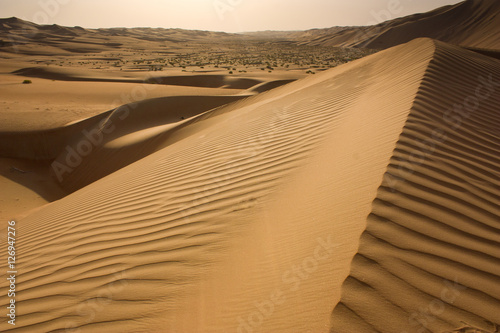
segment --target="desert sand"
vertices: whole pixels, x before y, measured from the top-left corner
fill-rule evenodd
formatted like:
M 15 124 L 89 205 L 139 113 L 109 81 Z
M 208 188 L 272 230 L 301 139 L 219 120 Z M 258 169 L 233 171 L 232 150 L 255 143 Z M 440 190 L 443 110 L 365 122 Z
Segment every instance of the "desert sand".
M 352 333 L 375 332 L 500 332 L 500 60 L 488 55 L 498 52 L 497 2 L 471 0 L 423 15 L 430 20 L 470 8 L 489 15 L 470 18 L 475 31 L 464 37 L 453 22 L 438 21 L 456 28 L 456 38 L 448 42 L 417 35 L 416 21 L 434 31 L 435 27 L 413 16 L 400 19 L 391 33 L 406 37 L 379 51 L 303 45 L 304 35 L 249 34 L 245 37 L 220 33 L 168 30 L 168 43 L 161 39 L 165 31 L 154 29 L 89 29 L 52 26 L 41 27 L 15 18 L 1 21 L 27 43 L 0 48 L 0 190 L 1 248 L 7 248 L 7 221 L 17 221 L 16 327 L 1 321 L 0 331 L 30 332 L 313 332 Z M 279 54 L 270 40 L 295 38 L 296 45 Z M 0 304 L 7 307 L 9 285 L 3 278 L 0 284 Z M 41 30 L 48 34 L 40 43 L 21 31 Z M 149 44 L 155 51 L 177 47 L 172 54 L 160 56 L 146 51 Z M 133 50 L 128 46 L 145 31 L 150 37 Z M 8 271 L 6 250 L 0 254 L 0 272 Z M 241 57 L 239 38 L 248 38 L 247 55 Z M 59 44 L 43 42 L 57 35 L 71 36 Z M 318 62 L 306 62 L 302 57 L 311 51 Z M 400 31 L 404 22 L 415 34 Z M 175 42 L 190 37 L 190 44 Z M 201 40 L 220 39 L 220 44 Z

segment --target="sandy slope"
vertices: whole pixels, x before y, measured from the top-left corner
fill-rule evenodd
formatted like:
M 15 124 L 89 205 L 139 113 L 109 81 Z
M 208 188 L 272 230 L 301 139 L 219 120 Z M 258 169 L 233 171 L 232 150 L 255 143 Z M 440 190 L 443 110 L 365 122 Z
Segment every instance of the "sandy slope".
M 330 325 L 330 312 L 340 298 L 340 285 L 349 272 L 349 265 L 390 159 L 434 50 L 434 44 L 428 40 L 418 40 L 314 76 L 194 117 L 160 140 L 164 148 L 20 219 L 18 251 L 24 258 L 19 264 L 18 325 L 12 332 L 62 331 L 77 326 L 81 332 L 328 332 Z M 141 146 L 127 145 L 141 136 L 157 120 L 156 126 L 166 125 L 153 110 L 147 127 L 130 121 L 125 132 L 116 132 L 112 147 L 129 147 L 128 155 L 142 150 Z M 123 158 L 112 160 L 112 150 L 106 151 L 104 145 L 97 162 L 118 164 Z M 4 281 L 0 289 L 0 302 L 6 301 Z
M 115 61 L 149 62 L 135 57 L 142 58 L 141 45 L 150 51 L 149 56 L 153 56 L 155 47 L 159 48 L 155 54 L 160 57 L 173 52 L 166 52 L 163 43 L 142 42 L 129 38 L 128 42 L 139 49 L 126 55 L 126 46 L 113 46 L 114 52 L 105 53 L 107 43 L 100 53 L 87 55 L 84 42 L 79 49 L 73 45 L 74 52 L 61 56 L 47 45 L 39 45 L 35 40 L 48 32 L 59 41 L 61 47 L 71 42 L 65 29 L 69 29 L 78 37 L 84 36 L 97 45 L 107 36 L 107 32 L 93 33 L 83 29 L 36 25 L 16 19 L 0 20 L 0 28 L 8 37 L 14 34 L 27 34 L 24 46 L 11 53 L 0 52 L 0 141 L 1 171 L 0 217 L 5 220 L 19 217 L 38 207 L 57 199 L 145 156 L 164 146 L 159 138 L 191 117 L 215 107 L 289 83 L 308 74 L 285 70 L 275 73 L 265 73 L 259 69 L 253 71 L 235 71 L 234 75 L 223 68 L 204 69 L 197 66 L 188 72 L 180 67 L 159 71 L 151 71 L 138 65 L 125 68 L 113 66 Z M 109 159 L 104 168 L 97 167 L 94 172 L 85 175 L 89 163 L 80 165 L 81 172 L 75 172 L 61 184 L 57 178 L 50 175 L 50 163 L 83 137 L 85 131 L 92 131 L 103 119 L 108 117 L 107 124 L 117 116 L 112 111 L 125 104 L 131 105 L 135 116 L 130 116 L 127 122 L 120 121 L 114 125 L 119 127 L 112 136 L 106 136 L 106 146 L 98 148 L 112 151 L 112 158 L 107 152 L 100 155 L 96 150 L 93 158 L 87 158 L 86 162 L 103 165 L 96 157 Z M 23 47 L 37 49 L 36 56 L 23 51 Z M 151 33 L 146 29 L 132 31 L 136 33 Z M 185 47 L 172 48 L 179 52 L 186 52 Z M 33 84 L 21 84 L 27 78 Z M 29 42 L 29 38 L 35 38 L 34 42 Z M 19 172 L 16 168 L 29 171 Z M 142 149 L 137 149 L 137 145 L 142 145 Z
M 487 332 L 498 332 L 500 321 L 500 134 L 500 61 L 437 42 L 436 52 L 427 70 L 418 94 L 374 202 L 358 252 L 353 262 L 350 275 L 342 287 L 342 300 L 333 312 L 331 332 L 398 332 L 440 332 L 466 326 L 482 328 Z

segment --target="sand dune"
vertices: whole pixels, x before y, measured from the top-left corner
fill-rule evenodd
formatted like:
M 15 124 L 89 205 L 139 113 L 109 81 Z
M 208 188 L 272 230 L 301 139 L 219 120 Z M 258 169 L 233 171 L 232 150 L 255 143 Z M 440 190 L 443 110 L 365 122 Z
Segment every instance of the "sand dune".
M 180 42 L 210 39 L 233 38 L 238 35 L 219 32 L 173 29 L 134 28 L 130 29 L 121 28 L 101 29 L 84 29 L 80 27 L 64 27 L 57 25 L 41 25 L 13 17 L 0 20 L 0 36 L 4 38 L 0 47 L 4 47 L 7 52 L 37 55 L 57 55 L 73 53 L 88 53 L 117 50 L 124 45 L 134 46 L 143 45 L 150 42 L 160 42 L 172 45 Z
M 468 0 L 428 12 L 395 19 L 389 12 L 378 15 L 390 20 L 373 26 L 233 34 L 179 29 L 137 28 L 90 29 L 37 24 L 14 18 L 0 19 L 0 221 L 16 220 L 16 326 L 0 321 L 0 332 L 84 332 L 317 333 L 499 333 L 500 323 L 500 2 L 496 0 Z M 8 279 L 0 279 L 0 304 L 4 309 L 10 300 Z M 0 223 L 0 248 L 7 248 L 7 223 Z M 7 272 L 7 251 L 1 251 L 0 271 Z
M 436 50 L 427 70 L 403 131 L 399 139 L 372 207 L 358 252 L 353 261 L 350 276 L 342 286 L 342 299 L 333 312 L 331 332 L 442 332 L 465 326 L 481 328 L 487 332 L 497 332 L 499 327 L 500 299 L 500 227 L 499 223 L 500 209 L 500 130 L 499 126 L 500 62 L 454 47 L 436 42 Z
M 374 19 L 381 20 L 389 20 L 382 23 L 366 27 L 352 27 L 324 29 L 295 34 L 294 38 L 300 40 L 309 45 L 324 45 L 348 47 L 362 47 L 378 49 L 384 49 L 407 42 L 415 38 L 424 37 L 433 38 L 442 41 L 463 46 L 500 50 L 500 3 L 496 0 L 467 0 L 455 5 L 447 6 L 425 13 L 392 19 L 395 15 L 385 8 L 375 11 Z
M 186 96 L 151 99 L 140 102 L 119 107 L 104 117 L 100 115 L 94 119 L 86 121 L 88 125 L 80 129 L 79 133 L 68 140 L 58 139 L 66 144 L 55 159 L 53 174 L 60 181 L 60 185 L 69 192 L 77 190 L 103 177 L 151 154 L 172 143 L 169 139 L 177 131 L 188 123 L 196 120 L 196 116 L 210 110 L 244 98 L 249 95 L 239 95 L 235 96 Z M 87 152 L 85 145 L 90 147 Z
M 428 39 L 412 42 L 202 114 L 188 120 L 169 135 L 160 136 L 161 149 L 19 220 L 19 232 L 24 237 L 17 250 L 25 255 L 19 265 L 19 324 L 13 332 L 59 331 L 76 327 L 82 332 L 114 331 L 119 332 L 243 332 L 251 330 L 265 332 L 327 332 L 330 327 L 330 313 L 340 298 L 340 286 L 349 272 L 350 263 L 388 165 L 434 53 L 434 43 Z M 144 126 L 136 122 L 132 112 L 125 130 L 115 132 L 121 142 L 111 144 L 110 149 L 127 149 L 127 155 L 140 154 L 143 146 L 134 146 L 135 139 L 162 133 L 180 114 L 172 113 L 164 120 L 161 113 L 151 108 L 151 116 Z M 118 165 L 124 156 L 114 160 L 104 144 L 99 152 L 100 158 L 83 159 L 82 163 Z M 84 171 L 77 168 L 75 175 L 85 178 Z M 5 299 L 5 283 L 0 298 Z
M 14 328 L 1 321 L 0 331 L 25 332 L 153 332 L 254 333 L 473 332 L 474 327 L 489 333 L 499 331 L 500 295 L 500 120 L 499 1 L 469 0 L 462 3 L 368 27 L 338 27 L 322 30 L 236 34 L 152 28 L 83 29 L 78 27 L 42 26 L 14 18 L 0 20 L 1 53 L 0 164 L 0 219 L 16 219 L 18 236 L 17 324 Z M 301 44 L 388 48 L 380 52 L 346 64 L 339 64 L 365 54 L 346 49 L 303 47 L 283 49 L 295 41 Z M 8 303 L 6 280 L 1 280 L 0 305 Z M 6 251 L 0 255 L 0 270 L 6 271 Z M 422 38 L 401 44 L 423 35 L 451 43 Z M 0 247 L 6 248 L 5 237 L 0 237 Z M 24 78 L 32 78 L 32 84 L 21 84 Z M 0 224 L 2 235 L 7 224 Z

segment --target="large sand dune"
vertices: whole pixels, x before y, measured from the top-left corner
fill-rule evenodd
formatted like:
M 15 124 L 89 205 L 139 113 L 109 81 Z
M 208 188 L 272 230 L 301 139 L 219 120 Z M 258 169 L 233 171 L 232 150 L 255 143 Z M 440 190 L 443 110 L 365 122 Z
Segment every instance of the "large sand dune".
M 406 3 L 402 2 L 389 2 L 387 8 L 377 8 L 372 11 L 373 20 L 381 23 L 362 27 L 351 27 L 309 30 L 311 31 L 293 33 L 288 36 L 309 45 L 322 46 L 362 47 L 378 49 L 383 49 L 404 43 L 418 37 L 427 37 L 462 46 L 487 49 L 500 49 L 500 3 L 496 0 L 467 0 L 454 5 L 442 7 L 426 13 L 416 14 L 396 19 L 397 13 Z
M 85 157 L 66 181 L 77 191 L 20 219 L 18 252 L 23 254 L 19 266 L 18 324 L 12 332 L 201 332 L 385 332 L 418 331 L 411 323 L 412 313 L 439 296 L 448 280 L 460 293 L 430 325 L 431 332 L 459 327 L 461 319 L 480 326 L 487 320 L 494 321 L 499 302 L 494 288 L 498 285 L 498 142 L 498 89 L 499 61 L 427 39 L 419 39 L 328 71 L 207 112 L 191 109 L 185 120 L 179 120 L 180 112 L 162 113 L 149 101 L 142 103 L 91 156 Z M 477 91 L 483 98 L 477 109 L 467 117 L 451 114 L 443 120 L 445 111 Z M 422 141 L 434 149 L 415 163 Z M 134 118 L 137 110 L 149 113 L 143 123 Z M 0 301 L 5 302 L 6 283 L 1 282 Z M 479 76 L 491 84 L 478 90 Z M 85 162 L 98 173 L 89 178 Z M 82 139 L 68 142 L 76 147 Z
M 498 102 L 500 97 L 500 62 L 437 42 L 435 54 L 427 69 L 417 96 L 372 207 L 358 252 L 353 261 L 350 275 L 342 287 L 342 299 L 333 312 L 333 332 L 442 332 L 454 328 L 471 326 L 481 328 L 487 332 L 498 332 L 500 319 L 500 200 L 500 126 L 500 110 Z

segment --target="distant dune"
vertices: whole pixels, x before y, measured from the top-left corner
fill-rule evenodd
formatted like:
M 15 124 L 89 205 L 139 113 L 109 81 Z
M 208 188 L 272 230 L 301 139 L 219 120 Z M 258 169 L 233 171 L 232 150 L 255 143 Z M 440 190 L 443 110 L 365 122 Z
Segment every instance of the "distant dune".
M 314 32 L 303 42 L 308 45 L 323 45 L 349 47 L 361 47 L 377 49 L 383 49 L 407 42 L 415 38 L 427 37 L 454 44 L 469 47 L 500 50 L 500 2 L 496 0 L 468 0 L 455 5 L 443 7 L 430 12 L 394 19 L 370 27 L 348 27 L 339 31 L 332 32 L 320 30 Z M 376 12 L 376 19 L 389 18 L 395 14 L 386 9 L 382 9 L 384 13 Z
M 419 38 L 426 37 L 465 47 L 500 51 L 500 2 L 496 0 L 467 0 L 457 4 L 439 8 L 432 11 L 399 18 L 395 18 L 398 14 L 386 8 L 372 11 L 373 20 L 365 26 L 353 27 L 334 27 L 326 29 L 313 29 L 305 31 L 271 31 L 251 32 L 235 34 L 218 32 L 183 30 L 184 29 L 138 28 L 84 29 L 76 27 L 42 26 L 15 18 L 0 20 L 0 38 L 3 32 L 9 32 L 9 36 L 4 36 L 3 42 L 7 47 L 12 41 L 44 44 L 54 52 L 56 48 L 60 48 L 59 52 L 94 52 L 112 49 L 129 44 L 133 41 L 141 41 L 162 42 L 170 45 L 187 41 L 198 41 L 212 39 L 228 41 L 263 40 L 278 43 L 295 43 L 299 45 L 349 47 L 375 49 L 386 49 Z M 18 45 L 25 52 L 36 52 L 31 50 Z M 67 43 L 60 43 L 61 38 L 65 38 Z M 369 25 L 374 22 L 379 24 Z
M 57 25 L 40 25 L 14 17 L 4 19 L 0 19 L 0 35 L 1 41 L 0 50 L 14 53 L 37 54 L 63 54 L 68 52 L 87 53 L 115 50 L 124 45 L 132 46 L 138 42 L 161 42 L 171 44 L 182 42 L 218 38 L 229 38 L 234 35 L 221 32 L 216 32 L 176 29 L 128 28 L 93 29 L 84 29 L 80 27 L 64 27 Z M 32 49 L 33 45 L 43 46 L 50 51 L 46 52 L 41 48 Z

